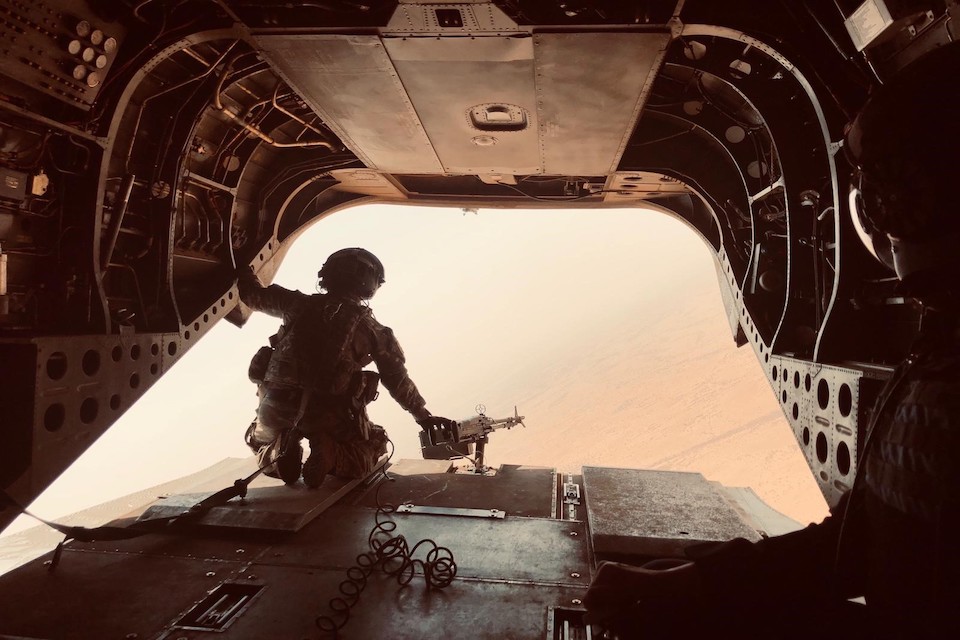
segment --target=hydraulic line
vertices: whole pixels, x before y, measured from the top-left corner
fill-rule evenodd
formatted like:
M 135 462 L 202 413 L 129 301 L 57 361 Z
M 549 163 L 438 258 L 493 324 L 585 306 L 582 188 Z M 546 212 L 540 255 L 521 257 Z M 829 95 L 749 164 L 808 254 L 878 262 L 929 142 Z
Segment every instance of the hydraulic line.
M 232 61 L 227 67 L 221 77 L 214 94 L 214 107 L 228 117 L 236 122 L 246 130 L 259 138 L 266 143 L 276 148 L 294 148 L 323 146 L 330 151 L 335 151 L 334 145 L 326 140 L 295 142 L 285 143 L 277 141 L 257 127 L 247 122 L 238 113 L 223 105 L 221 97 L 226 79 L 232 70 Z

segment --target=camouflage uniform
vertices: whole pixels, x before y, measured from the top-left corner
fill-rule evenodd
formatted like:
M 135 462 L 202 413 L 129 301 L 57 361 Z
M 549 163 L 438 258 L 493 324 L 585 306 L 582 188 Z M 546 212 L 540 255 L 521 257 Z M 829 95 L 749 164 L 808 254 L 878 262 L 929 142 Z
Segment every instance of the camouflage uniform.
M 924 332 L 907 361 L 899 368 L 878 401 L 873 425 L 865 445 L 857 481 L 822 523 L 753 544 L 741 539 L 688 552 L 695 560 L 711 603 L 730 617 L 738 610 L 751 618 L 750 626 L 767 624 L 782 631 L 778 637 L 805 637 L 828 628 L 847 637 L 960 637 L 960 616 L 956 616 L 956 603 L 960 601 L 960 452 L 960 331 L 954 319 L 946 324 Z M 855 612 L 846 599 L 865 595 L 867 607 Z M 785 630 L 785 615 L 801 612 L 800 618 L 791 616 L 792 631 Z
M 332 458 L 332 474 L 342 477 L 354 478 L 368 475 L 377 459 L 386 451 L 387 436 L 382 427 L 371 423 L 366 412 L 366 404 L 375 398 L 377 391 L 377 373 L 362 371 L 365 366 L 375 361 L 381 381 L 397 402 L 417 419 L 429 417 L 425 402 L 407 373 L 404 354 L 392 331 L 378 322 L 370 309 L 357 298 L 324 293 L 309 295 L 274 285 L 265 288 L 252 276 L 239 280 L 241 300 L 251 308 L 284 319 L 261 387 L 256 425 L 249 443 L 255 450 L 274 441 L 281 432 L 296 427 L 311 442 L 311 449 L 319 448 Z

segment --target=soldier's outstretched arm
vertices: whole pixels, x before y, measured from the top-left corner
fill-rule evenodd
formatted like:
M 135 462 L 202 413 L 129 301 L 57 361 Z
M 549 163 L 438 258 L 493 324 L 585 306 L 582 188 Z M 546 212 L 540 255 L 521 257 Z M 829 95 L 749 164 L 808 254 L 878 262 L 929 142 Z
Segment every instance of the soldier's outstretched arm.
M 424 429 L 440 426 L 449 428 L 456 422 L 450 419 L 432 415 L 426 407 L 425 401 L 407 372 L 404 353 L 391 329 L 381 325 L 371 318 L 370 320 L 375 338 L 375 344 L 372 355 L 380 373 L 382 382 L 395 400 L 406 410 L 412 414 L 416 422 Z
M 430 417 L 430 413 L 426 408 L 426 403 L 413 381 L 409 376 L 405 363 L 405 355 L 391 329 L 371 320 L 375 341 L 374 349 L 371 354 L 376 364 L 383 383 L 393 398 L 418 421 Z
M 238 286 L 238 291 L 242 302 L 255 311 L 260 311 L 276 317 L 282 317 L 308 296 L 297 291 L 292 291 L 275 284 L 265 287 L 251 268 L 245 267 L 237 270 Z

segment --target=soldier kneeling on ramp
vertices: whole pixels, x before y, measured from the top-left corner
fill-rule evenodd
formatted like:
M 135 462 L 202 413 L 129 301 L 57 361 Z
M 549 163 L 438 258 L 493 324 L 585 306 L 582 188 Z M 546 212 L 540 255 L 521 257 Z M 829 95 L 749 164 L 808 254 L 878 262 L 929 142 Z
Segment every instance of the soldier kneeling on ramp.
M 384 282 L 383 264 L 370 252 L 360 248 L 346 248 L 331 254 L 318 273 L 321 293 L 310 295 L 273 285 L 264 287 L 250 268 L 239 272 L 238 287 L 241 300 L 252 309 L 282 318 L 282 324 L 270 347 L 261 348 L 251 365 L 251 378 L 259 384 L 257 417 L 247 430 L 246 439 L 266 474 L 293 485 L 302 475 L 304 483 L 312 489 L 320 486 L 327 474 L 351 479 L 367 476 L 386 450 L 387 436 L 382 426 L 371 423 L 365 406 L 377 396 L 380 380 L 398 403 L 425 429 L 451 425 L 454 421 L 432 415 L 406 370 L 404 354 L 392 331 L 376 320 L 367 302 Z M 311 454 L 302 463 L 301 439 L 307 437 Z M 374 361 L 380 374 L 362 369 Z

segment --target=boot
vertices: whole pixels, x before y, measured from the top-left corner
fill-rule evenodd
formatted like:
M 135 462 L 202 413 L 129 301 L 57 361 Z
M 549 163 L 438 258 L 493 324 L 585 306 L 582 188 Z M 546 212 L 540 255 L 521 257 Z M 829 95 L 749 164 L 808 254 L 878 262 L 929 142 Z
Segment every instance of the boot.
M 333 470 L 336 450 L 336 446 L 332 438 L 324 434 L 310 438 L 311 453 L 303 465 L 303 483 L 310 488 L 318 488 L 323 482 L 326 476 Z
M 302 449 L 300 442 L 302 435 L 293 428 L 282 432 L 272 443 L 262 446 L 257 453 L 258 465 L 263 468 L 265 475 L 283 480 L 285 484 L 295 484 L 300 476 L 302 464 Z

